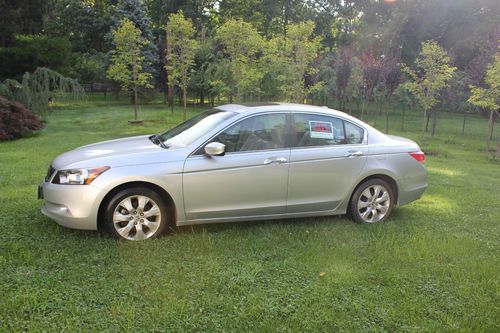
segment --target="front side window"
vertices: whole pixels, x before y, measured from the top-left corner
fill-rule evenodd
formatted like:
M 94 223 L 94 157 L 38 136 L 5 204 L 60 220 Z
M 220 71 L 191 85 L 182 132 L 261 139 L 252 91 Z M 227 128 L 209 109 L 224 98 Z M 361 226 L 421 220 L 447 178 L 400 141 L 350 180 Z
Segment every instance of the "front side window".
M 257 151 L 285 148 L 286 126 L 286 114 L 266 114 L 251 117 L 243 120 L 225 130 L 212 140 L 218 142 L 223 143 L 226 147 L 226 153 L 236 152 Z

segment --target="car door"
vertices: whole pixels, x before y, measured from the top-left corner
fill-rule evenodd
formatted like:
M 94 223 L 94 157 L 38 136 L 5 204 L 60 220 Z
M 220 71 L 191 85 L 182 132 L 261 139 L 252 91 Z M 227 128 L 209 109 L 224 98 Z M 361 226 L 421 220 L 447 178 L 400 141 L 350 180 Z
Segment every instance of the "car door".
M 364 129 L 352 123 L 337 117 L 319 114 L 294 113 L 292 117 L 293 139 L 290 160 L 288 195 L 287 204 L 287 213 L 319 212 L 335 209 L 349 194 L 355 180 L 363 169 L 368 151 Z
M 188 220 L 224 219 L 247 218 L 253 216 L 280 214 L 285 213 L 289 161 L 290 157 L 290 150 L 287 146 L 286 141 L 288 128 L 287 113 L 269 113 L 250 116 L 230 126 L 212 139 L 207 142 L 222 142 L 227 148 L 224 156 L 205 156 L 202 149 L 186 159 L 183 174 L 183 183 L 185 211 Z

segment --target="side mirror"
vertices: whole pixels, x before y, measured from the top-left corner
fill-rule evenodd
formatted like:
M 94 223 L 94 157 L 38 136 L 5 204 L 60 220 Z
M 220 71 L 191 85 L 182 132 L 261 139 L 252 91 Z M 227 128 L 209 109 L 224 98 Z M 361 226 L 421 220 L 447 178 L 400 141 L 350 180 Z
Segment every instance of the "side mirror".
M 212 143 L 208 143 L 204 148 L 205 153 L 210 156 L 221 156 L 225 154 L 225 145 L 221 143 L 217 142 L 210 142 Z

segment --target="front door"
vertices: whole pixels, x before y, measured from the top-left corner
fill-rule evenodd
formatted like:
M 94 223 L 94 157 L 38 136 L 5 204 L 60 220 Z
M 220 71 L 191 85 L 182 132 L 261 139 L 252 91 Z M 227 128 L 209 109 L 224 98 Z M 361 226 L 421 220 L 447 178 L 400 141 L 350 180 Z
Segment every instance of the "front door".
M 184 168 L 183 179 L 184 198 L 187 220 L 204 220 L 225 218 L 229 219 L 286 213 L 287 184 L 290 155 L 290 148 L 285 148 L 287 113 L 267 113 L 248 117 L 229 127 L 209 142 L 220 142 L 226 146 L 226 152 L 224 156 L 207 156 L 202 153 L 195 154 L 187 158 Z

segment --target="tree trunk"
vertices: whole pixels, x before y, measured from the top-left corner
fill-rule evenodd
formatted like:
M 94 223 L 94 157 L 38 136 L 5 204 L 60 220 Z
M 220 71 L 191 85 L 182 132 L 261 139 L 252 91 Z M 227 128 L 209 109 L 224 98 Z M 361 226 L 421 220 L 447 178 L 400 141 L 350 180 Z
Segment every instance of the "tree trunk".
M 404 131 L 405 120 L 405 116 L 406 104 L 403 104 L 403 109 L 401 123 L 401 131 Z
M 389 112 L 386 112 L 386 134 L 389 134 Z
M 435 110 L 434 109 L 433 114 L 432 131 L 431 136 L 434 137 L 436 129 L 437 117 L 437 110 Z
M 364 116 L 364 108 L 365 102 L 363 97 L 361 105 L 361 120 L 363 120 Z
M 168 104 L 171 109 L 172 114 L 173 112 L 174 99 L 173 92 L 173 85 L 169 85 L 168 88 Z
M 493 134 L 494 113 L 494 111 L 490 111 L 489 120 L 488 125 L 489 123 L 488 129 L 487 142 L 487 146 L 486 150 L 489 151 Z
M 490 134 L 490 140 L 493 140 L 493 136 L 495 123 L 495 115 L 493 112 L 492 121 L 492 126 L 491 124 L 492 128 Z
M 428 131 L 428 127 L 429 119 L 428 110 L 424 110 L 424 116 L 423 131 L 426 132 Z
M 134 120 L 137 120 L 138 119 L 137 110 L 137 85 L 134 85 Z
M 200 95 L 199 93 L 200 100 L 200 104 L 202 107 L 205 103 L 205 95 L 203 90 L 200 90 Z
M 463 117 L 462 132 L 462 136 L 466 135 L 465 134 L 465 133 L 466 117 L 467 113 L 464 109 Z
M 495 158 L 498 160 L 500 160 L 500 136 L 499 134 L 498 140 L 496 152 Z
M 186 118 L 186 110 L 187 98 L 187 94 L 186 90 L 188 89 L 184 88 L 183 91 L 183 119 L 185 122 Z

